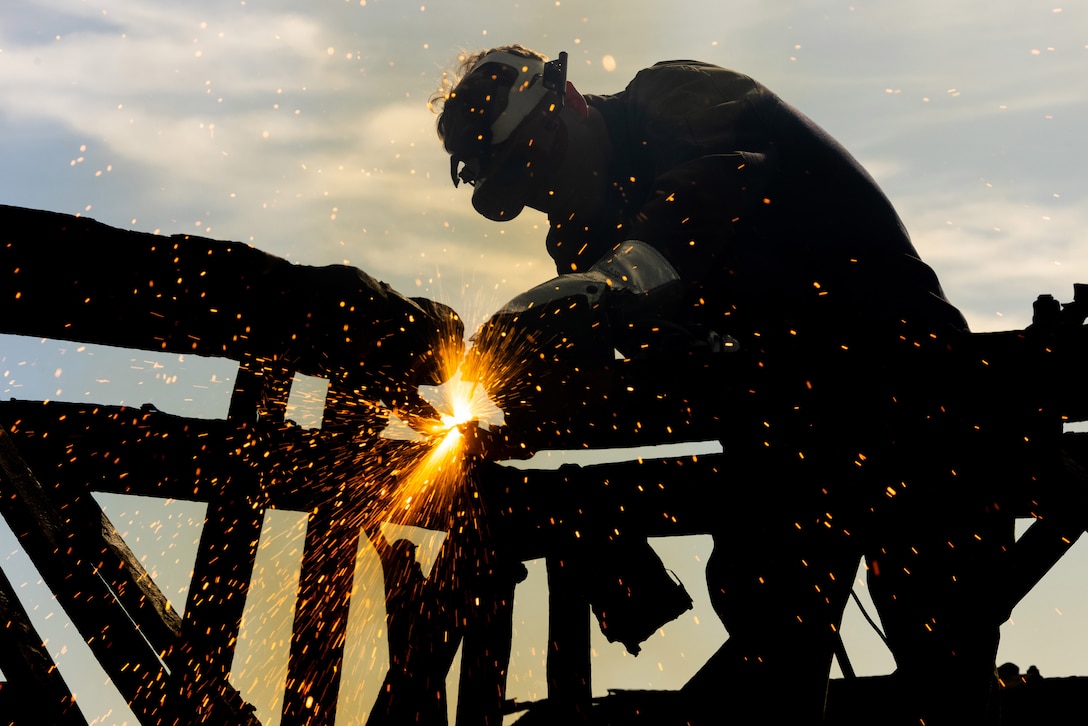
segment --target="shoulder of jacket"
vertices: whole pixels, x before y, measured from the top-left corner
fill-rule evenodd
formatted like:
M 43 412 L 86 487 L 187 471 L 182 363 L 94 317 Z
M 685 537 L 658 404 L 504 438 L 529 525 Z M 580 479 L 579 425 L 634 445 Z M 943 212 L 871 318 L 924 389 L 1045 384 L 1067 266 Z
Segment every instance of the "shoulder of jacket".
M 714 75 L 719 74 L 738 77 L 748 77 L 738 71 L 708 62 L 688 59 L 677 59 L 673 60 L 666 60 L 657 62 L 647 68 L 643 69 L 642 73 L 656 71 L 664 71 L 671 70 L 679 72 L 696 72 Z
M 629 85 L 635 87 L 659 84 L 672 85 L 679 83 L 704 81 L 715 86 L 736 88 L 741 87 L 757 88 L 761 85 L 748 75 L 710 63 L 692 60 L 669 60 L 658 62 L 638 72 Z

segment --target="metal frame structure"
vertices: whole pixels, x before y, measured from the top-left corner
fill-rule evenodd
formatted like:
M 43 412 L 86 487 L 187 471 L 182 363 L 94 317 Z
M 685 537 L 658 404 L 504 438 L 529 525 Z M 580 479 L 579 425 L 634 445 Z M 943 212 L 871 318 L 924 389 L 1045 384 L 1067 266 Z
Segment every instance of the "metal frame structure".
M 142 724 L 258 724 L 253 711 L 228 680 L 264 516 L 270 507 L 305 511 L 309 514 L 281 724 L 333 724 L 343 655 L 354 558 L 360 536 L 381 540 L 372 526 L 392 498 L 404 461 L 426 454 L 427 442 L 388 441 L 377 435 L 384 421 L 359 402 L 372 380 L 359 381 L 357 348 L 330 345 L 319 324 L 309 328 L 312 341 L 261 336 L 255 328 L 192 340 L 220 323 L 202 301 L 216 292 L 177 289 L 162 310 L 126 334 L 128 346 L 187 351 L 206 345 L 240 363 L 230 410 L 226 420 L 193 420 L 145 409 L 20 401 L 0 402 L 0 510 L 44 579 Z M 512 707 L 505 699 L 505 677 L 510 645 L 509 622 L 516 576 L 508 566 L 534 557 L 548 558 L 549 594 L 548 711 L 568 719 L 587 719 L 591 708 L 588 600 L 566 577 L 562 560 L 580 533 L 606 522 L 647 536 L 708 532 L 703 501 L 729 464 L 723 456 L 706 456 L 526 472 L 503 468 L 485 458 L 472 462 L 463 495 L 416 524 L 452 532 L 438 571 L 459 573 L 456 583 L 425 592 L 437 602 L 486 604 L 451 606 L 453 639 L 427 656 L 428 666 L 443 682 L 460 642 L 464 647 L 457 725 L 497 724 Z M 209 504 L 183 618 L 174 611 L 91 496 L 94 491 L 196 500 Z M 115 344 L 122 300 L 91 305 L 74 316 L 49 318 L 50 293 L 71 283 L 49 268 L 27 274 L 28 263 L 45 264 L 7 232 L 0 246 L 0 331 Z M 8 583 L 0 577 L 0 667 L 9 680 L 0 687 L 0 705 L 13 723 L 86 723 Z M 188 241 L 176 238 L 149 238 L 58 215 L 4 208 L 5 226 L 57 251 L 116 242 L 137 245 L 112 257 L 109 266 L 133 264 L 137 278 L 163 263 L 176 266 Z M 1041 517 L 1018 542 L 1008 583 L 1008 603 L 1017 603 L 1076 540 L 1086 525 L 1073 508 L 1054 507 L 1068 514 Z M 1009 350 L 1026 359 L 1071 341 L 1077 361 L 1084 346 L 1081 292 L 1069 313 L 1041 298 L 1034 331 L 977 337 L 982 350 Z M 688 439 L 701 425 L 689 416 L 663 434 L 610 423 L 606 433 L 580 431 L 577 412 L 568 420 L 537 423 L 531 435 L 541 447 L 581 441 L 655 443 Z M 290 382 L 296 371 L 326 376 L 331 384 L 323 430 L 304 430 L 283 420 Z M 277 261 L 242 247 L 198 239 L 192 249 L 235 259 L 217 270 L 234 281 L 261 277 Z M 1054 443 L 1068 462 L 1061 501 L 1080 498 L 1088 449 L 1081 434 L 1059 434 Z M 658 380 L 650 364 L 614 365 L 608 391 L 617 412 L 631 381 Z M 640 402 L 668 400 L 673 391 L 642 391 Z M 1058 421 L 1082 418 L 1079 404 L 1054 414 Z M 82 276 L 72 301 L 59 294 L 61 309 L 88 292 Z M 39 697 L 24 704 L 16 692 L 30 686 Z M 187 324 L 182 313 L 191 308 L 205 310 Z M 1080 389 L 1062 394 L 1081 402 Z

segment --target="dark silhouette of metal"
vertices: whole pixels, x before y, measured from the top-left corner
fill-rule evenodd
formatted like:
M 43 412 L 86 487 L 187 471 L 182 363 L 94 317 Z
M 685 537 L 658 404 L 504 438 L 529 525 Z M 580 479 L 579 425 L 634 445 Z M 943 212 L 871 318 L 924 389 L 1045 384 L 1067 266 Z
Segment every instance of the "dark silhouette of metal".
M 428 380 L 438 342 L 404 333 L 424 326 L 428 311 L 358 270 L 343 266 L 316 268 L 294 265 L 244 245 L 187 237 L 162 237 L 113 229 L 87 219 L 4 206 L 2 211 L 0 329 L 7 332 L 135 348 L 226 357 L 240 362 L 229 414 L 225 421 L 191 421 L 147 409 L 12 402 L 1 404 L 3 513 L 37 567 L 143 724 L 257 723 L 252 711 L 227 681 L 265 511 L 276 506 L 312 512 L 285 698 L 284 723 L 333 723 L 358 525 L 383 498 L 375 492 L 396 483 L 393 471 L 425 446 L 378 439 L 389 413 L 374 406 L 379 399 L 413 414 L 421 407 L 414 386 Z M 92 490 L 207 501 L 208 507 L 184 618 L 178 618 L 90 496 Z M 327 431 L 308 433 L 282 420 L 291 381 L 296 371 L 333 380 L 326 406 Z M 460 321 L 446 320 L 451 339 L 461 340 Z

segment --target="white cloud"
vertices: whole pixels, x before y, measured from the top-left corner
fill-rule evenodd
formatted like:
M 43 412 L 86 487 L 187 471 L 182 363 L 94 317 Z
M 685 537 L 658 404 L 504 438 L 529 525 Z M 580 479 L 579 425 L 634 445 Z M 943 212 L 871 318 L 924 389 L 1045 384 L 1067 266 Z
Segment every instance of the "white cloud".
M 1071 300 L 1074 283 L 1088 282 L 1088 247 L 1081 232 L 1088 224 L 1088 211 L 1077 205 L 1063 205 L 1028 203 L 994 193 L 988 200 L 976 199 L 961 203 L 949 198 L 938 204 L 920 205 L 921 199 L 912 199 L 912 236 L 921 255 L 940 275 L 946 294 L 962 308 L 975 330 L 1012 329 L 1030 323 L 1032 302 L 1038 294 L 1051 294 L 1063 301 Z

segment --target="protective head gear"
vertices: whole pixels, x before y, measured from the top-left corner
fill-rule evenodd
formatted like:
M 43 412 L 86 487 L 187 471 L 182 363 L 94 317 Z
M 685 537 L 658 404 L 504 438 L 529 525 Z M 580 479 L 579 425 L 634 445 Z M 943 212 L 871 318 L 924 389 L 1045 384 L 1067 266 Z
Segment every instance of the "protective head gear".
M 497 222 L 514 219 L 524 207 L 524 195 L 533 174 L 548 167 L 562 147 L 563 134 L 556 115 L 562 107 L 566 89 L 566 53 L 562 52 L 557 60 L 548 62 L 497 50 L 485 55 L 455 89 L 446 102 L 439 128 L 451 157 L 451 179 L 456 187 L 462 180 L 473 187 L 473 206 L 482 215 Z M 543 123 L 535 123 L 542 116 L 550 117 Z

